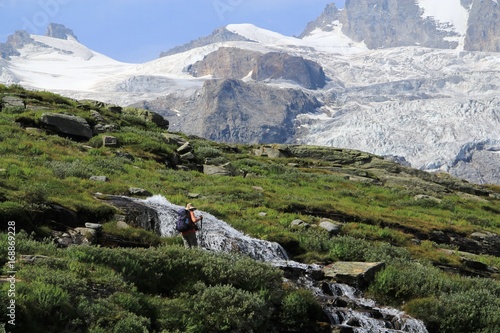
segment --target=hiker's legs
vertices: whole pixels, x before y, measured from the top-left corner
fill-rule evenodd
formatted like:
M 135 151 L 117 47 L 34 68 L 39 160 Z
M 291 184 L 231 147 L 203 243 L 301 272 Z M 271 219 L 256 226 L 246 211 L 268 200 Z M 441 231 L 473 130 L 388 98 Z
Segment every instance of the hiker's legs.
M 197 247 L 198 245 L 196 234 L 197 233 L 191 232 L 193 233 L 189 233 L 182 236 L 183 238 L 185 248 L 188 248 Z

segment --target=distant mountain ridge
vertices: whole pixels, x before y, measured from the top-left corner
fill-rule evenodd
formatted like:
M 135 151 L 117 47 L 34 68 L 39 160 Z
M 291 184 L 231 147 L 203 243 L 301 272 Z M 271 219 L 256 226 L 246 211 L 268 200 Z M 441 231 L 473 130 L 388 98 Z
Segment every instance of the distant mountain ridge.
M 497 0 L 440 0 L 437 6 L 426 0 L 347 0 L 344 9 L 339 10 L 334 3 L 328 4 L 322 14 L 314 21 L 309 23 L 299 38 L 304 38 L 312 35 L 315 30 L 331 32 L 335 25 L 341 25 L 344 34 L 356 42 L 364 42 L 369 49 L 375 49 L 418 45 L 424 47 L 470 51 L 500 52 L 500 40 L 499 5 Z M 162 57 L 217 42 L 242 40 L 237 35 L 224 28 L 219 28 L 210 35 L 191 42 L 162 53 Z
M 170 120 L 172 130 L 226 142 L 296 143 L 357 149 L 384 156 L 424 170 L 450 173 L 474 182 L 500 184 L 500 70 L 499 36 L 500 8 L 496 0 L 444 0 L 437 2 L 425 0 L 350 0 L 341 11 L 331 3 L 318 18 L 307 26 L 300 38 L 286 36 L 248 24 L 231 24 L 195 41 L 166 52 L 158 59 L 142 64 L 124 64 L 80 45 L 70 28 L 56 27 L 50 36 L 37 36 L 19 32 L 10 37 L 7 43 L 1 44 L 0 82 L 53 91 L 78 99 L 89 98 L 122 105 L 136 105 L 158 112 Z
M 303 38 L 309 35 L 316 29 L 328 31 L 333 23 L 337 21 L 342 25 L 342 32 L 357 42 L 363 41 L 369 49 L 375 49 L 418 45 L 423 47 L 464 50 L 469 51 L 500 52 L 500 40 L 499 5 L 497 0 L 441 0 L 434 3 L 422 0 L 352 0 L 346 2 L 345 9 L 339 10 L 332 4 L 328 5 L 318 19 L 310 23 L 299 37 Z

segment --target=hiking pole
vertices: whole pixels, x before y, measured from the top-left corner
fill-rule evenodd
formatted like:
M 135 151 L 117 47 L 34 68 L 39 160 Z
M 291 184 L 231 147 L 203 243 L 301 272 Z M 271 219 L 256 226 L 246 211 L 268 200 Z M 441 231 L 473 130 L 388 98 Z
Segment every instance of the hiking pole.
M 203 230 L 203 216 L 201 216 L 200 223 L 200 243 L 201 247 L 204 247 Z

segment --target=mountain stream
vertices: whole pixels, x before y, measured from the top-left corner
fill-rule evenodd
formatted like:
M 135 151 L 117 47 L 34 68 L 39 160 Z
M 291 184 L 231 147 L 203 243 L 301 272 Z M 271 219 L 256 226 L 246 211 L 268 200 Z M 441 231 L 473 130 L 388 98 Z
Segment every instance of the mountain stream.
M 202 228 L 197 234 L 200 246 L 207 250 L 217 252 L 246 254 L 256 260 L 267 262 L 284 270 L 304 272 L 293 282 L 302 287 L 311 290 L 320 301 L 326 314 L 330 317 L 332 327 L 338 328 L 339 332 L 368 333 L 404 332 L 415 333 L 428 333 L 423 323 L 396 309 L 385 307 L 378 307 L 375 301 L 364 298 L 359 290 L 344 284 L 317 281 L 311 277 L 316 272 L 321 271 L 322 267 L 318 265 L 307 265 L 289 260 L 285 250 L 278 243 L 261 240 L 250 237 L 234 229 L 225 222 L 206 212 L 196 211 L 195 215 L 203 215 Z M 135 200 L 153 209 L 157 212 L 160 225 L 161 235 L 165 237 L 173 237 L 178 235 L 175 226 L 177 211 L 181 206 L 174 205 L 162 196 L 157 195 L 143 200 Z

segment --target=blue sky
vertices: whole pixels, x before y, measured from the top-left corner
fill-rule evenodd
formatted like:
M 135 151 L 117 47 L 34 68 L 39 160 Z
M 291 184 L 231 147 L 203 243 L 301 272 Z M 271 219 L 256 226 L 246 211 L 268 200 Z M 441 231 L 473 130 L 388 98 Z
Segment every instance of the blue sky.
M 31 33 L 45 34 L 47 22 L 60 23 L 73 30 L 79 41 L 94 50 L 121 61 L 138 63 L 152 60 L 158 57 L 160 52 L 209 34 L 215 29 L 233 23 L 249 23 L 290 36 L 301 34 L 307 23 L 318 17 L 328 3 L 336 2 L 338 8 L 343 8 L 346 0 L 126 0 L 0 0 L 0 42 L 5 42 L 8 36 L 17 30 L 27 30 Z

